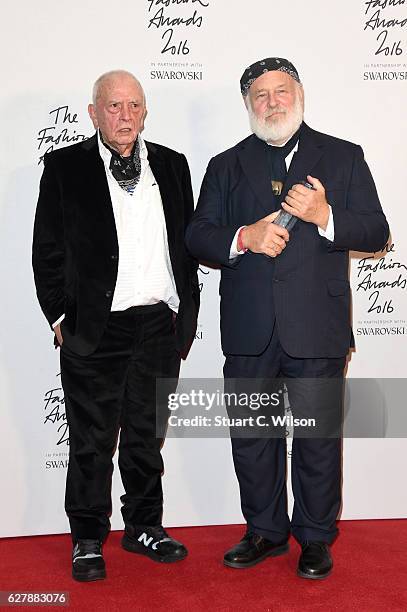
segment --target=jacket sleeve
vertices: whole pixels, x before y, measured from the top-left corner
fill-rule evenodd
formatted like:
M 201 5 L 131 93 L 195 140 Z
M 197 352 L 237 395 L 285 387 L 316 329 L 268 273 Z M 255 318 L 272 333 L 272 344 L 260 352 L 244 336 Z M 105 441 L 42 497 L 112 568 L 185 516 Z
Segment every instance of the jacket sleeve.
M 371 252 L 380 251 L 385 245 L 389 236 L 389 226 L 382 210 L 375 185 L 361 147 L 357 145 L 354 158 L 351 177 L 347 197 L 346 208 L 333 207 L 334 233 L 333 250 L 349 250 Z
M 222 187 L 220 180 L 220 174 L 215 167 L 214 158 L 209 163 L 204 177 L 196 210 L 186 231 L 186 242 L 188 250 L 196 257 L 203 261 L 230 266 L 232 264 L 229 258 L 231 245 L 239 225 L 223 225 L 222 220 L 222 212 L 225 205 L 225 191 Z
M 41 308 L 51 327 L 64 313 L 64 241 L 63 214 L 60 190 L 58 184 L 56 174 L 50 157 L 46 155 L 44 159 L 44 169 L 40 184 L 40 191 L 35 215 L 32 254 L 32 262 L 37 295 Z

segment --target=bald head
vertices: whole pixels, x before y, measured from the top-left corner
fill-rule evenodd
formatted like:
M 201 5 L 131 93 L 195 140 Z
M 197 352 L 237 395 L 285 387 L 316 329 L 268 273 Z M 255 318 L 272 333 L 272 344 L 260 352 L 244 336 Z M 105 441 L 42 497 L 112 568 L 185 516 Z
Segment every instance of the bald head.
M 104 142 L 124 156 L 130 155 L 138 135 L 144 129 L 144 120 L 147 113 L 144 92 L 140 83 L 135 76 L 125 70 L 115 70 L 103 74 L 96 81 L 93 88 L 93 103 L 89 105 L 88 111 L 95 128 L 100 130 Z
M 93 105 L 96 105 L 96 102 L 99 95 L 104 86 L 108 85 L 109 81 L 116 80 L 122 78 L 126 78 L 135 82 L 141 90 L 143 95 L 144 105 L 146 104 L 145 95 L 142 87 L 140 83 L 136 77 L 131 73 L 127 71 L 123 70 L 114 70 L 101 74 L 95 82 L 93 86 L 92 95 L 92 99 Z

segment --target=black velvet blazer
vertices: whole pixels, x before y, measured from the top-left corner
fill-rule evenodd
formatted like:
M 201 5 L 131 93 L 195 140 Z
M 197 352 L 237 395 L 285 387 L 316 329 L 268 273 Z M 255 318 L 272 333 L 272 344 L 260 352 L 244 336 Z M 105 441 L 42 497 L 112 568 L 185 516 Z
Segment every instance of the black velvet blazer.
M 99 154 L 97 135 L 87 140 L 55 151 L 45 156 L 34 226 L 33 249 L 33 269 L 39 303 L 50 325 L 65 313 L 65 318 L 61 327 L 65 344 L 73 351 L 84 356 L 93 352 L 101 339 L 110 311 L 118 273 L 119 250 L 113 210 L 103 162 Z M 187 252 L 184 243 L 184 233 L 193 211 L 193 197 L 189 169 L 185 156 L 163 146 L 146 142 L 149 163 L 160 190 L 167 229 L 169 250 L 177 290 L 180 300 L 179 312 L 176 321 L 176 337 L 178 349 L 184 357 L 187 353 L 194 337 L 199 306 L 199 291 L 197 275 L 197 262 Z

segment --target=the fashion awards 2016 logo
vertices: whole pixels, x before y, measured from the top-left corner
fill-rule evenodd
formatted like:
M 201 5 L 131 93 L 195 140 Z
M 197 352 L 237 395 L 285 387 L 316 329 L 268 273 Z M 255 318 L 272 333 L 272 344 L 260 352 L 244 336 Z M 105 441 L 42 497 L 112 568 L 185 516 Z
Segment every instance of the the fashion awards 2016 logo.
M 194 82 L 203 80 L 202 62 L 197 61 L 194 51 L 195 40 L 201 36 L 210 4 L 209 0 L 146 0 L 147 30 L 152 32 L 157 44 L 156 48 L 158 53 L 151 62 L 150 79 L 155 80 L 190 81 Z

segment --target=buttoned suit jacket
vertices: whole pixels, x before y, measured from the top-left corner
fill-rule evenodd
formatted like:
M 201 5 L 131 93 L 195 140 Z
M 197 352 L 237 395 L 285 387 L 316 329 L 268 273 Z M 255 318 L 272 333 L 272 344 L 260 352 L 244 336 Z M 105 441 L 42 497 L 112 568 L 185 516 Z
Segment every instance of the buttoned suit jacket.
M 252 135 L 210 161 L 202 184 L 198 205 L 186 234 L 187 248 L 196 258 L 221 265 L 220 295 L 221 299 L 221 333 L 223 352 L 229 355 L 259 355 L 266 348 L 276 323 L 281 346 L 290 356 L 301 358 L 324 358 L 345 356 L 353 342 L 350 318 L 349 250 L 371 252 L 380 250 L 388 240 L 389 228 L 381 207 L 373 180 L 360 146 L 317 132 L 303 124 L 298 149 L 292 160 L 282 195 L 283 199 L 291 186 L 310 175 L 319 179 L 325 187 L 327 199 L 332 208 L 335 237 L 333 243 L 320 236 L 316 225 L 298 220 L 291 232 L 286 248 L 274 259 L 250 251 L 233 260 L 229 260 L 231 244 L 238 228 L 255 222 L 273 212 L 271 186 L 264 142 Z
M 40 305 L 51 326 L 64 313 L 61 329 L 66 347 L 80 355 L 89 355 L 96 349 L 106 326 L 111 307 L 118 274 L 119 248 L 111 199 L 104 164 L 99 154 L 97 134 L 89 139 L 46 155 L 35 217 L 32 260 L 37 294 Z M 177 292 L 180 299 L 179 311 L 175 321 L 176 343 L 179 351 L 185 358 L 194 337 L 199 306 L 199 292 L 196 261 L 185 249 L 184 233 L 193 211 L 193 198 L 189 169 L 185 156 L 161 145 L 146 142 L 149 163 L 160 190 L 168 238 L 169 251 Z

